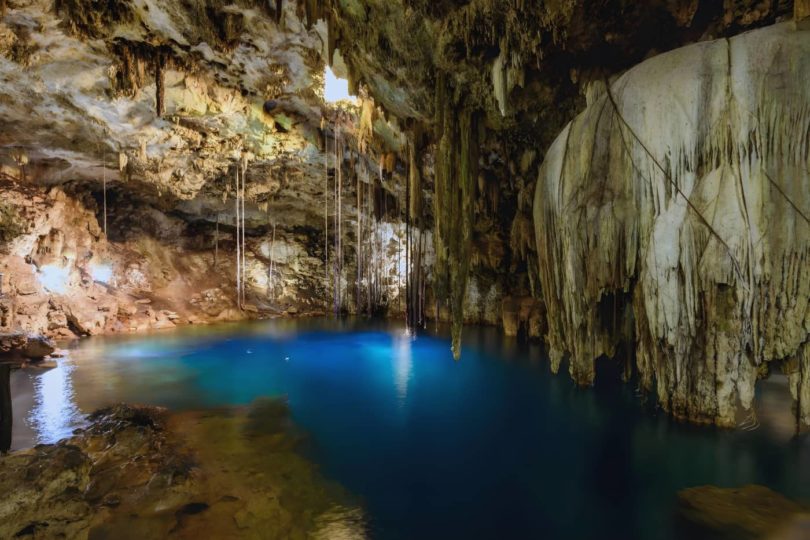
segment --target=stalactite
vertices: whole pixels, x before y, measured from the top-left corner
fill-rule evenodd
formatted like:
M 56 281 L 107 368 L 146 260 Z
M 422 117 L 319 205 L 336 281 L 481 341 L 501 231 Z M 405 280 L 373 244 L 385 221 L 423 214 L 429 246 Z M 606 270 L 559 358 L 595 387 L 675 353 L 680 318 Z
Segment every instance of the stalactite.
M 359 123 L 359 127 L 357 131 L 357 141 L 359 152 L 366 152 L 370 143 L 374 137 L 374 122 L 376 114 L 376 110 L 373 101 L 369 99 L 364 99 L 361 104 L 361 110 Z
M 337 47 L 336 45 L 338 36 L 333 12 L 330 10 L 327 16 L 327 60 L 329 65 L 332 66 L 334 62 L 334 53 Z
M 459 211 L 456 229 L 452 235 L 450 267 L 451 276 L 452 328 L 452 343 L 454 355 L 457 359 L 460 355 L 462 325 L 464 321 L 463 305 L 470 265 L 475 193 L 478 174 L 478 130 L 476 114 L 466 109 L 461 113 L 460 128 L 460 158 L 458 166 L 458 195 L 460 199 L 457 205 Z
M 234 203 L 235 205 L 235 231 L 236 253 L 236 293 L 237 305 L 240 310 L 242 308 L 241 301 L 241 279 L 242 275 L 241 270 L 241 253 L 240 230 L 241 221 L 240 216 L 240 208 L 239 199 L 240 195 L 239 172 L 238 164 L 235 168 L 235 190 L 236 194 Z
M 102 159 L 103 173 L 103 230 L 105 238 L 108 238 L 107 227 L 107 197 L 106 162 L 106 155 L 105 153 Z
M 571 375 L 580 384 L 594 383 L 594 360 L 602 355 L 614 356 L 620 343 L 632 346 L 641 388 L 655 393 L 661 406 L 676 416 L 693 421 L 734 426 L 739 412 L 750 415 L 756 381 L 763 363 L 799 355 L 808 340 L 807 320 L 810 280 L 803 270 L 810 256 L 810 229 L 805 201 L 810 199 L 807 164 L 810 100 L 804 82 L 810 70 L 808 45 L 789 23 L 661 54 L 635 67 L 614 82 L 564 129 L 547 153 L 540 171 L 533 206 L 539 280 L 548 318 L 548 340 L 553 369 L 567 356 Z M 791 372 L 794 395 L 801 402 L 802 372 L 798 361 Z M 615 325 L 606 323 L 598 314 L 618 299 Z
M 401 198 L 396 196 L 396 218 L 393 223 L 396 227 L 396 235 L 397 243 L 396 252 L 397 256 L 396 265 L 396 277 L 397 283 L 396 287 L 398 306 L 398 312 L 403 313 L 403 289 L 402 262 L 402 240 L 400 224 L 399 220 L 406 221 L 408 212 L 406 204 L 404 212 Z M 407 315 L 407 309 L 405 313 L 407 327 L 410 328 L 410 319 Z M 407 268 L 406 270 L 406 280 L 407 278 Z M 407 229 L 406 236 L 407 238 Z
M 373 271 L 372 267 L 373 261 L 373 242 L 371 241 L 366 257 L 367 273 L 367 312 L 370 316 L 373 312 L 373 296 L 372 292 L 373 286 Z M 373 240 L 373 234 L 375 224 L 373 210 L 373 182 L 368 174 L 368 191 L 366 201 L 366 211 L 367 217 L 366 221 L 368 225 L 367 237 L 371 240 Z
M 475 194 L 478 172 L 478 129 L 477 114 L 465 107 L 458 111 L 447 94 L 446 82 L 440 80 L 437 92 L 437 127 L 441 134 L 436 161 L 435 196 L 435 220 L 436 268 L 434 277 L 437 302 L 449 298 L 452 321 L 452 348 L 454 357 L 460 358 L 461 332 L 464 319 L 463 304 L 468 277 Z
M 303 0 L 305 12 L 305 22 L 308 30 L 312 27 L 321 16 L 321 11 L 320 0 Z
M 355 174 L 356 200 L 356 237 L 355 241 L 356 247 L 356 287 L 355 304 L 358 315 L 361 310 L 361 293 L 362 271 L 362 239 L 361 235 L 362 221 L 362 191 L 360 175 Z
M 406 328 L 411 331 L 414 327 L 414 314 L 411 290 L 411 281 L 413 273 L 410 265 L 411 259 L 411 206 L 410 202 L 411 186 L 413 181 L 414 155 L 413 143 L 412 139 L 408 146 L 409 157 L 408 168 L 408 174 L 406 178 L 405 196 L 406 200 L 405 205 L 405 226 L 406 248 L 405 252 L 406 276 L 405 288 L 406 304 Z
M 435 123 L 435 136 L 438 140 L 435 170 L 434 189 L 434 236 L 436 256 L 434 271 L 434 289 L 436 305 L 436 318 L 438 322 L 441 304 L 448 300 L 449 292 L 448 260 L 449 254 L 448 249 L 449 231 L 454 219 L 451 206 L 451 184 L 453 176 L 453 150 L 456 146 L 455 139 L 457 132 L 455 128 L 455 116 L 452 110 L 446 82 L 441 74 L 437 83 L 435 112 L 437 116 Z
M 335 234 L 334 277 L 334 312 L 336 316 L 340 314 L 342 307 L 341 285 L 342 269 L 342 199 L 342 144 L 340 141 L 340 136 L 339 119 L 336 120 L 335 135 L 335 178 L 334 189 L 335 211 L 335 222 L 334 226 Z
M 276 227 L 275 221 L 272 226 L 272 236 L 270 254 L 270 260 L 269 271 L 270 277 L 269 281 L 268 288 L 273 296 L 275 295 L 276 285 L 275 253 Z
M 241 182 L 242 189 L 241 192 L 241 204 L 240 211 L 242 220 L 241 229 L 241 248 L 242 262 L 241 266 L 242 270 L 241 291 L 241 305 L 245 307 L 246 303 L 247 268 L 246 263 L 246 217 L 245 206 L 246 184 L 246 166 L 243 160 Z
M 328 246 L 329 242 L 328 234 L 329 228 L 328 220 L 329 206 L 329 158 L 328 135 L 325 129 L 325 121 L 322 119 L 321 125 L 324 130 L 324 212 L 324 263 L 325 285 L 325 289 L 328 293 L 330 283 L 328 258 L 329 250 Z
M 407 317 L 409 326 L 414 328 L 424 323 L 424 314 L 421 282 L 422 268 L 421 238 L 424 227 L 424 223 L 422 215 L 422 185 L 420 161 L 423 148 L 421 132 L 416 132 L 411 134 L 408 150 L 408 173 L 406 191 L 406 289 Z M 414 247 L 413 232 L 414 226 L 419 233 L 420 240 Z
M 163 51 L 158 51 L 155 55 L 155 72 L 156 94 L 156 113 L 159 117 L 163 115 L 165 106 L 164 105 L 165 96 L 164 77 L 165 57 Z

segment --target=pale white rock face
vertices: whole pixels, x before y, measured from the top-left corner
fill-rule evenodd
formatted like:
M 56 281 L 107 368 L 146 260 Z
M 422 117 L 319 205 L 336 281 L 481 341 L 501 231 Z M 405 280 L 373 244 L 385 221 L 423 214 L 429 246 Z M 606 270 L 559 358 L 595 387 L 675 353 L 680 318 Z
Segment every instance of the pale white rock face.
M 769 367 L 764 363 L 785 360 L 799 404 L 798 420 L 810 423 L 810 395 L 803 394 L 810 371 L 806 354 L 799 354 L 810 333 L 810 166 L 810 86 L 810 33 L 785 23 L 722 40 L 695 44 L 654 57 L 624 73 L 609 89 L 591 94 L 588 107 L 563 130 L 547 153 L 535 191 L 534 218 L 543 295 L 548 311 L 548 339 L 556 370 L 562 357 L 569 356 L 571 376 L 584 385 L 594 382 L 593 360 L 604 354 L 611 357 L 622 340 L 634 349 L 639 378 L 646 389 L 656 389 L 661 406 L 680 417 L 732 426 L 752 407 L 755 380 Z

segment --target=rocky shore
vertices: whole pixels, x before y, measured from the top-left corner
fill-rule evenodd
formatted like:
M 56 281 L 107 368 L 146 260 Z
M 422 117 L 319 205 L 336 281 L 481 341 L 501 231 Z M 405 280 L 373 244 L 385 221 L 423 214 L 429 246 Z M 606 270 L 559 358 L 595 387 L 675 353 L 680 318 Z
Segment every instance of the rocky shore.
M 100 410 L 88 416 L 88 426 L 56 444 L 41 445 L 0 457 L 0 538 L 163 538 L 308 538 L 363 537 L 363 521 L 361 509 L 345 504 L 347 497 L 339 487 L 322 479 L 314 465 L 295 452 L 303 437 L 295 432 L 289 420 L 286 403 L 263 399 L 246 408 L 213 410 L 174 414 L 160 408 L 120 405 Z

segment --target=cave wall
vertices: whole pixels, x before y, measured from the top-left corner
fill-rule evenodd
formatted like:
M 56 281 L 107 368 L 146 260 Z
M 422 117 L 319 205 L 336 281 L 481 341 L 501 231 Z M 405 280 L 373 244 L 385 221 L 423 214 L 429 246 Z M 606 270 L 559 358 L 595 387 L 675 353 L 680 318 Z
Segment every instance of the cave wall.
M 777 364 L 788 373 L 805 423 L 810 411 L 806 360 L 806 231 L 796 216 L 808 194 L 800 162 L 806 158 L 805 97 L 794 81 L 804 67 L 804 33 L 783 24 L 767 31 L 760 51 L 740 32 L 789 18 L 793 2 L 658 0 L 651 2 L 520 2 L 485 0 L 467 2 L 292 0 L 270 4 L 261 1 L 8 0 L 0 11 L 0 170 L 9 201 L 0 207 L 0 264 L 6 265 L 5 325 L 59 336 L 246 317 L 341 312 L 410 317 L 416 303 L 418 325 L 433 317 L 452 322 L 456 354 L 462 322 L 500 324 L 506 333 L 548 340 L 555 370 L 566 357 L 575 381 L 593 383 L 593 359 L 632 347 L 634 360 L 628 363 L 668 410 L 686 419 L 728 425 L 750 405 L 755 380 Z M 245 176 L 246 309 L 236 310 L 236 171 Z M 346 76 L 360 98 L 356 104 L 328 104 L 320 93 L 325 63 Z M 39 277 L 49 264 L 68 272 L 69 295 L 44 289 Z M 88 277 L 89 266 L 103 259 L 113 266 L 114 286 Z
M 357 246 L 369 239 L 374 251 L 374 311 L 398 310 L 403 238 L 403 169 L 393 153 L 402 145 L 398 127 L 381 116 L 368 98 L 353 104 L 329 104 L 323 99 L 323 26 L 305 29 L 295 3 L 195 1 L 185 2 L 50 0 L 19 0 L 4 3 L 0 16 L 0 173 L 7 200 L 1 209 L 0 257 L 5 265 L 7 328 L 65 336 L 258 316 L 318 314 L 333 311 L 336 283 L 341 287 L 337 310 L 356 313 Z M 245 177 L 245 310 L 236 309 L 236 174 Z M 55 268 L 67 286 L 51 291 L 42 284 L 43 267 Z M 101 285 L 88 274 L 102 259 L 114 278 Z M 336 264 L 336 218 L 341 222 L 341 264 Z M 72 305 L 84 313 L 68 321 L 63 315 Z M 365 197 L 362 212 L 357 212 L 358 191 Z M 359 214 L 364 226 L 357 240 Z M 371 275 L 360 284 L 371 289 Z M 36 254 L 50 249 L 47 261 Z M 341 179 L 339 204 L 335 186 Z
M 566 127 L 551 146 L 539 174 L 534 201 L 534 220 L 543 296 L 548 316 L 548 339 L 554 370 L 567 357 L 571 376 L 581 385 L 594 383 L 594 361 L 602 355 L 614 356 L 620 342 L 634 349 L 634 366 L 644 389 L 654 392 L 663 408 L 684 419 L 735 426 L 740 414 L 750 414 L 756 380 L 767 373 L 772 363 L 787 360 L 798 405 L 797 420 L 807 425 L 806 348 L 810 326 L 810 220 L 810 184 L 808 134 L 810 130 L 810 97 L 805 82 L 810 74 L 810 34 L 792 21 L 731 37 L 684 47 L 643 62 L 609 84 L 594 82 L 588 107 Z

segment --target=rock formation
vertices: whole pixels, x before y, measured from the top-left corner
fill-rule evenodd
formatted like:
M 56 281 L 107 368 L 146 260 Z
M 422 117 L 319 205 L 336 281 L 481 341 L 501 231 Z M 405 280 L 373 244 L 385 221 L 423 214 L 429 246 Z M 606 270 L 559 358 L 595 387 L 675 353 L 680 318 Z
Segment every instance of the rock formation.
M 380 117 L 370 99 L 357 106 L 331 106 L 323 100 L 322 25 L 306 31 L 293 2 L 259 3 L 119 2 L 101 7 L 84 1 L 36 1 L 8 2 L 0 20 L 0 76 L 2 83 L 3 152 L 0 161 L 5 199 L 0 207 L 0 329 L 40 332 L 57 337 L 167 327 L 179 324 L 289 313 L 321 313 L 332 308 L 335 284 L 340 285 L 340 310 L 358 311 L 353 284 L 357 270 L 355 223 L 366 219 L 362 232 L 376 239 L 375 299 L 387 310 L 397 304 L 402 287 L 398 276 L 405 229 L 398 214 L 403 187 L 392 151 L 402 144 L 397 127 Z M 238 231 L 245 244 L 240 256 L 247 291 L 245 310 L 238 309 L 234 249 Z M 237 224 L 235 175 L 244 176 L 244 212 Z M 341 219 L 342 244 L 340 264 L 334 262 L 337 226 L 324 228 L 324 211 L 329 224 Z M 358 219 L 357 193 L 362 191 L 365 214 Z M 390 163 L 376 170 L 385 155 Z
M 807 2 L 660 0 L 643 3 L 473 1 L 469 2 L 292 0 L 180 1 L 9 0 L 0 4 L 0 267 L 0 331 L 63 337 L 254 317 L 335 313 L 404 316 L 413 327 L 433 318 L 453 322 L 453 351 L 458 357 L 463 323 L 502 324 L 506 333 L 548 341 L 555 371 L 566 356 L 576 382 L 592 384 L 594 359 L 628 351 L 642 383 L 677 417 L 732 426 L 750 407 L 755 381 L 776 364 L 790 375 L 799 424 L 810 421 L 810 373 L 807 363 L 807 154 L 804 91 L 797 82 L 805 67 Z M 347 80 L 357 102 L 329 103 L 323 88 L 326 66 Z
M 810 246 L 808 144 L 810 96 L 803 81 L 810 75 L 810 35 L 789 22 L 730 38 L 697 44 L 657 56 L 637 66 L 609 84 L 594 82 L 588 108 L 568 125 L 552 145 L 539 174 L 534 207 L 541 286 L 548 316 L 548 338 L 554 370 L 568 356 L 571 376 L 582 385 L 594 383 L 594 361 L 602 355 L 613 356 L 620 341 L 631 346 L 642 387 L 655 392 L 662 406 L 677 416 L 694 421 L 734 426 L 739 412 L 750 411 L 756 379 L 766 373 L 772 362 L 786 361 L 798 403 L 797 417 L 806 425 L 810 420 L 805 375 L 809 371 L 804 351 L 810 327 Z

